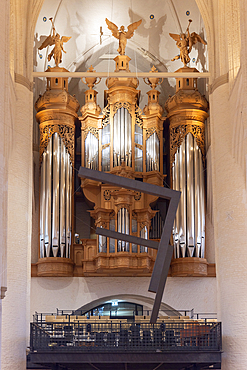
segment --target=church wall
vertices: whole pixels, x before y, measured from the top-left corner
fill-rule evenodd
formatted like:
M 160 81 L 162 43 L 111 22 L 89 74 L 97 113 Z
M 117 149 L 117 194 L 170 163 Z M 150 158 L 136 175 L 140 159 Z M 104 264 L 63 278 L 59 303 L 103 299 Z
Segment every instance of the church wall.
M 30 312 L 31 318 L 35 311 L 48 313 L 56 312 L 56 308 L 72 310 L 79 308 L 85 304 L 100 298 L 116 295 L 126 294 L 141 295 L 146 297 L 155 298 L 154 294 L 148 292 L 150 278 L 146 277 L 139 278 L 137 277 L 90 277 L 82 278 L 78 277 L 70 278 L 32 278 L 31 285 L 31 308 Z M 178 310 L 194 308 L 195 312 L 203 312 L 216 313 L 216 278 L 168 278 L 163 298 L 163 302 Z
M 217 309 L 219 318 L 223 323 L 223 364 L 222 369 L 227 370 L 235 368 L 241 370 L 246 368 L 247 360 L 247 354 L 244 348 L 246 341 L 246 314 L 247 304 L 246 285 L 247 273 L 245 263 L 247 256 L 247 243 L 244 237 L 247 227 L 247 210 L 246 181 L 243 170 L 233 154 L 244 138 L 233 141 L 236 128 L 236 107 L 240 97 L 237 93 L 242 78 L 238 78 L 235 82 L 235 94 L 229 94 L 229 85 L 225 84 L 217 88 L 210 97 L 211 113 L 213 179 L 214 212 L 215 226 L 216 261 L 217 287 Z
M 26 349 L 28 342 L 28 337 L 30 317 L 30 309 L 31 251 L 32 194 L 32 113 L 32 93 L 21 84 L 14 84 L 16 101 L 14 113 L 15 113 L 11 129 L 11 146 L 8 161 L 8 213 L 7 260 L 8 269 L 7 272 L 7 291 L 6 296 L 3 301 L 2 320 L 2 369 L 18 369 L 22 370 L 26 369 Z

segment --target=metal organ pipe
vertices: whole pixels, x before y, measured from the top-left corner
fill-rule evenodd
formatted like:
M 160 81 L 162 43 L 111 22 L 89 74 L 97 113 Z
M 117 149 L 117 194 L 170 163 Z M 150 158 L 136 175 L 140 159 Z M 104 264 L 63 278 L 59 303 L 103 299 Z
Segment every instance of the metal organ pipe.
M 202 232 L 201 241 L 201 250 L 200 257 L 203 258 L 205 257 L 205 192 L 204 173 L 203 167 L 202 156 L 200 149 L 199 152 L 199 161 L 200 181 L 200 190 L 201 216 L 201 234 Z
M 155 170 L 159 171 L 159 141 L 158 136 L 156 132 L 154 132 L 146 141 L 146 155 L 147 167 L 147 171 L 153 171 Z
M 60 226 L 59 230 L 60 234 L 60 249 L 61 257 L 64 257 L 65 248 L 66 240 L 65 218 L 65 158 L 66 152 L 65 145 L 64 145 L 61 140 L 61 160 L 60 165 L 61 163 L 60 180 Z
M 201 242 L 201 212 L 200 191 L 200 177 L 199 156 L 198 147 L 195 143 L 194 167 L 195 173 L 195 257 L 199 257 L 200 256 Z
M 181 197 L 181 199 L 179 208 L 180 210 L 179 221 L 180 225 L 179 232 L 180 243 L 182 255 L 183 259 L 185 257 L 187 244 L 186 239 L 187 222 L 186 201 L 186 155 L 185 140 L 184 140 L 181 145 L 179 153 L 180 171 L 180 189 L 178 189 L 182 192 Z
M 46 218 L 45 211 L 45 198 L 46 190 L 45 192 L 46 180 L 46 161 L 47 155 L 46 150 L 43 154 L 43 159 L 41 167 L 41 173 L 40 192 L 40 258 L 44 258 L 45 256 L 45 222 Z
M 187 257 L 199 257 L 204 258 L 205 242 L 205 198 L 204 175 L 202 158 L 202 154 L 192 134 L 190 132 L 183 141 L 175 155 L 172 171 L 173 183 L 173 189 L 182 191 L 182 193 L 174 224 L 173 234 L 174 236 L 174 258 Z
M 131 166 L 131 161 L 132 157 L 131 150 L 132 143 L 131 132 L 131 116 L 127 109 L 121 106 L 116 112 L 113 119 L 113 130 L 114 134 L 113 139 L 113 163 L 114 167 L 116 166 L 120 166 L 123 161 L 125 162 L 127 166 Z
M 60 152 L 59 137 L 57 133 L 56 132 L 53 136 L 53 191 L 52 214 L 52 246 L 53 256 L 56 257 L 58 252 L 59 240 L 59 178 Z
M 194 224 L 195 215 L 194 210 L 194 141 L 193 136 L 189 133 L 186 138 L 186 147 L 187 181 L 187 249 L 189 257 L 193 257 L 194 251 L 194 241 L 195 243 L 194 234 L 195 231 Z
M 71 221 L 72 203 L 71 199 L 72 193 L 72 165 L 70 161 L 70 157 L 60 136 L 56 132 L 51 138 L 44 153 L 41 168 L 40 218 L 40 258 L 47 257 L 55 257 L 59 256 L 68 258 L 70 257 L 71 235 Z
M 51 138 L 48 144 L 47 149 L 46 169 L 46 173 L 45 200 L 45 241 L 46 257 L 50 257 L 51 239 L 51 198 L 52 194 L 51 183 L 52 159 L 52 138 Z

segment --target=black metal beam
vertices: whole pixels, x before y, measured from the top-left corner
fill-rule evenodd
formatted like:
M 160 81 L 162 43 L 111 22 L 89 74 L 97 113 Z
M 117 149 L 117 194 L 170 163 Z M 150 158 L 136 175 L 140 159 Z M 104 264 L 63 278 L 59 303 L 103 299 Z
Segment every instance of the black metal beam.
M 136 191 L 140 191 L 149 194 L 164 198 L 169 200 L 169 204 L 165 222 L 159 245 L 156 259 L 153 270 L 149 287 L 149 291 L 156 293 L 155 299 L 150 322 L 155 323 L 157 319 L 166 281 L 172 256 L 172 247 L 168 245 L 171 234 L 173 225 L 181 193 L 177 191 L 151 184 L 134 180 L 120 176 L 89 169 L 84 167 L 80 167 L 78 176 L 81 178 L 88 178 L 93 180 L 110 184 L 120 187 L 122 187 Z M 126 234 L 122 234 L 120 239 L 115 231 L 116 235 L 111 237 L 126 241 Z M 99 228 L 98 233 L 103 229 Z M 139 241 L 135 244 L 141 244 Z
M 180 194 L 180 192 L 167 188 L 135 180 L 120 176 L 107 173 L 100 171 L 89 169 L 84 167 L 80 167 L 78 175 L 81 178 L 89 178 L 89 179 L 109 184 L 118 186 L 119 187 L 127 188 L 132 190 L 158 196 L 169 200 L 174 197 L 175 193 Z
M 131 364 L 146 364 L 144 363 L 158 364 L 162 363 L 167 364 L 186 364 L 186 366 L 194 364 L 205 364 L 204 366 L 221 363 L 221 351 L 193 351 L 185 350 L 181 351 L 177 350 L 152 353 L 147 352 L 137 352 L 131 353 L 123 350 L 122 352 L 115 353 L 114 350 L 109 352 L 97 352 L 91 350 L 87 352 L 70 351 L 69 353 L 65 351 L 39 351 L 30 353 L 30 363 L 39 364 L 45 366 L 48 364 L 57 364 L 61 365 L 72 364 L 93 364 L 98 367 L 98 364 L 122 364 L 126 363 Z

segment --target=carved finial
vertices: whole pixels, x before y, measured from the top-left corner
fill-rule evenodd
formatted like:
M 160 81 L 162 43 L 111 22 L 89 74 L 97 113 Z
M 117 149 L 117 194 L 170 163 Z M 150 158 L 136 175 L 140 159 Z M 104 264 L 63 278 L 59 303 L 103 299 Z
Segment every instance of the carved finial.
M 146 78 L 144 78 L 144 82 L 148 85 L 153 89 L 154 89 L 163 82 L 163 78 L 155 77 L 148 77 L 146 82 Z M 156 73 L 159 71 L 155 68 L 154 64 L 149 73 Z
M 101 80 L 101 78 L 93 77 L 87 77 L 86 76 L 85 81 L 84 83 L 83 78 L 81 78 L 81 81 L 89 87 L 89 89 L 93 89 L 95 85 L 97 85 Z M 96 72 L 93 68 L 92 64 L 87 71 L 88 72 Z
M 60 35 L 56 32 L 53 20 L 53 18 L 49 18 L 52 24 L 52 35 L 49 35 L 38 49 L 39 50 L 41 50 L 46 47 L 55 45 L 51 52 L 48 56 L 48 61 L 50 61 L 52 57 L 54 58 L 56 67 L 62 62 L 62 50 L 65 54 L 66 52 L 63 48 L 63 43 L 69 41 L 71 37 L 63 36 L 60 39 Z

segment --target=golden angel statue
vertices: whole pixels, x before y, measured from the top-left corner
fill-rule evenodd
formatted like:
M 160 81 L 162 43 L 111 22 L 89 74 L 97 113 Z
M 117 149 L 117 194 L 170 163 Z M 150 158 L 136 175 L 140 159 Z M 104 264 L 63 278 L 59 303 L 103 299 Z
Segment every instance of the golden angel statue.
M 118 29 L 118 28 L 114 23 L 110 21 L 106 18 L 105 20 L 107 24 L 109 30 L 111 30 L 113 36 L 119 40 L 119 47 L 117 51 L 118 51 L 120 55 L 125 55 L 125 49 L 127 41 L 127 39 L 129 39 L 133 36 L 134 32 L 138 27 L 141 24 L 142 20 L 140 20 L 129 25 L 127 31 L 125 31 L 124 26 L 121 26 L 119 30 Z
M 63 48 L 63 43 L 69 41 L 71 37 L 62 36 L 60 39 L 60 35 L 55 31 L 54 23 L 51 17 L 50 19 L 52 23 L 52 35 L 49 35 L 41 45 L 38 49 L 41 50 L 46 47 L 49 46 L 55 45 L 51 52 L 48 56 L 48 61 L 50 61 L 52 57 L 54 58 L 56 67 L 62 62 L 62 50 L 65 54 L 66 52 Z
M 182 35 L 169 33 L 169 34 L 176 42 L 177 47 L 180 49 L 180 55 L 175 56 L 171 61 L 177 60 L 180 59 L 183 63 L 185 67 L 190 61 L 189 53 L 191 52 L 192 48 L 192 46 L 198 42 L 202 42 L 205 46 L 207 43 L 203 40 L 201 36 L 194 32 L 190 34 L 189 29 L 192 20 L 189 20 L 189 24 L 186 30 L 186 32 L 181 34 Z

